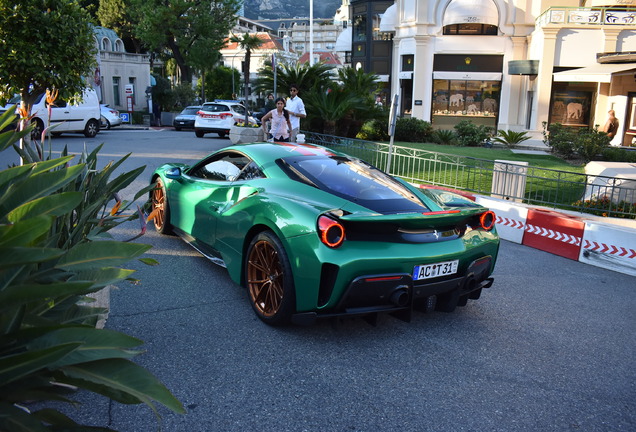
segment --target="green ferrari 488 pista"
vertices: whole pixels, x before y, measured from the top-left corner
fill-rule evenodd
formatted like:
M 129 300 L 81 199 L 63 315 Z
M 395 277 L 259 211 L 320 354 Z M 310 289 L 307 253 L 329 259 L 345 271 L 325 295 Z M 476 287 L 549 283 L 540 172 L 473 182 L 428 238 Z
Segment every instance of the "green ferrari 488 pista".
M 494 213 L 470 200 L 447 190 L 414 186 L 391 176 L 360 160 L 324 147 L 306 144 L 272 143 L 255 143 L 225 147 L 189 167 L 182 164 L 164 164 L 153 173 L 152 180 L 156 185 L 151 197 L 156 229 L 162 233 L 176 233 L 209 258 L 224 265 L 235 282 L 247 288 L 251 305 L 261 320 L 272 325 L 290 323 L 308 324 L 319 318 L 360 315 L 373 319 L 380 313 L 389 313 L 406 320 L 410 319 L 413 309 L 453 311 L 455 307 L 480 296 L 482 289 L 490 286 L 499 246 Z

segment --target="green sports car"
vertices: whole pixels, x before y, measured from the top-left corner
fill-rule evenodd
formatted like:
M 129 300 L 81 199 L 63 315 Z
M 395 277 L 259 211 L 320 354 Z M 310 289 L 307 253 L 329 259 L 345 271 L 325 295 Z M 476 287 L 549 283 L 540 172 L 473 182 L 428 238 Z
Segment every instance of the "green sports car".
M 383 172 L 361 160 L 316 145 L 281 143 L 254 143 L 226 147 L 189 166 L 181 164 L 164 164 L 153 173 L 152 181 L 157 184 L 151 195 L 155 227 L 161 233 L 176 233 L 210 259 L 225 266 L 234 281 L 247 288 L 251 305 L 260 319 L 271 325 L 290 323 L 309 324 L 319 318 L 358 314 L 372 320 L 380 313 L 389 313 L 408 321 L 414 309 L 452 311 L 457 306 L 479 297 L 483 288 L 490 287 L 499 246 L 494 213 L 470 200 L 452 192 L 436 188 L 419 188 Z

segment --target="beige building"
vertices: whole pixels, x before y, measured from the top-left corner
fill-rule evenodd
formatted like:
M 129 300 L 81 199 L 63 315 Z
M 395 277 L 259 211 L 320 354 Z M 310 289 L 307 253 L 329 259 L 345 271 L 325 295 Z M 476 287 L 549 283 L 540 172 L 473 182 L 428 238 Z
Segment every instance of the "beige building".
M 150 54 L 126 53 L 123 42 L 113 30 L 101 27 L 95 27 L 94 31 L 96 48 L 98 52 L 98 67 L 96 71 L 93 86 L 96 90 L 100 99 L 100 103 L 107 104 L 122 112 L 148 110 L 149 101 L 145 90 L 151 86 L 150 65 Z
M 619 133 L 611 144 L 630 143 L 636 132 L 636 54 L 636 3 L 631 0 L 612 0 L 620 6 L 605 7 L 608 2 L 568 0 L 551 1 L 529 0 L 398 0 L 383 14 L 383 30 L 393 32 L 393 58 L 391 70 L 391 93 L 401 95 L 401 113 L 430 121 L 435 128 L 448 129 L 463 119 L 501 129 L 527 131 L 537 140 L 541 140 L 544 123 L 558 123 L 578 127 L 592 127 L 604 124 L 608 110 L 614 109 L 620 124 Z

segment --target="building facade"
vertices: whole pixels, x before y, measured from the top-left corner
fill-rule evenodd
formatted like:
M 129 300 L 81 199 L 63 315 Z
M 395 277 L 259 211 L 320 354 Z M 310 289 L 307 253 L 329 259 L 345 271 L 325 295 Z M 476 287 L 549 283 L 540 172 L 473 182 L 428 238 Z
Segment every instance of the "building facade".
M 150 55 L 129 53 L 125 50 L 123 42 L 113 30 L 95 26 L 94 30 L 98 65 L 95 74 L 95 81 L 93 86 L 96 90 L 102 104 L 108 104 L 115 109 L 126 112 L 149 110 L 149 100 L 146 91 L 151 85 L 150 64 Z
M 290 40 L 286 37 L 280 38 L 275 36 L 268 32 L 249 33 L 259 37 L 262 42 L 261 46 L 251 51 L 250 56 L 250 82 L 253 83 L 258 76 L 258 71 L 265 66 L 267 61 L 271 62 L 273 60 L 277 63 L 291 64 L 298 61 L 298 55 L 290 46 Z M 242 63 L 245 59 L 245 50 L 241 48 L 239 44 L 228 40 L 226 46 L 220 50 L 223 64 L 227 67 L 234 68 L 242 72 Z M 238 98 L 242 98 L 243 92 L 241 88 L 241 83 L 236 82 L 232 82 L 233 89 L 232 93 L 236 94 Z M 249 103 L 250 106 L 255 106 L 258 99 L 264 99 L 265 95 L 260 95 L 250 92 Z
M 607 2 L 568 0 L 549 1 L 533 0 L 398 0 L 383 13 L 379 28 L 392 33 L 392 57 L 390 75 L 390 94 L 400 94 L 400 113 L 429 121 L 438 129 L 450 129 L 464 118 L 497 129 L 527 131 L 534 139 L 541 139 L 544 125 L 558 122 L 569 126 L 590 127 L 604 124 L 609 109 L 615 110 L 620 123 L 619 132 L 611 144 L 628 144 L 636 134 L 636 57 L 630 54 L 636 51 L 636 8 L 632 8 L 633 0 L 613 0 L 612 4 L 620 2 L 619 6 L 606 7 Z M 354 31 L 352 60 L 356 51 Z M 352 15 L 355 29 L 355 9 Z

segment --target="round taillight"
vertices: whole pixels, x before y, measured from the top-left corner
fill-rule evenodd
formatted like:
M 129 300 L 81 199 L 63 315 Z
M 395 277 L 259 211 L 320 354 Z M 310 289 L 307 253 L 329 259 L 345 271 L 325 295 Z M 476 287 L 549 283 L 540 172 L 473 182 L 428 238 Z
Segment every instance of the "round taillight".
M 326 216 L 321 216 L 318 220 L 318 233 L 322 242 L 326 245 L 332 248 L 337 248 L 342 244 L 345 238 L 345 234 L 344 227 L 339 223 L 333 219 Z
M 494 212 L 492 211 L 487 211 L 480 216 L 480 224 L 483 229 L 487 230 L 491 230 L 494 226 L 496 217 Z

